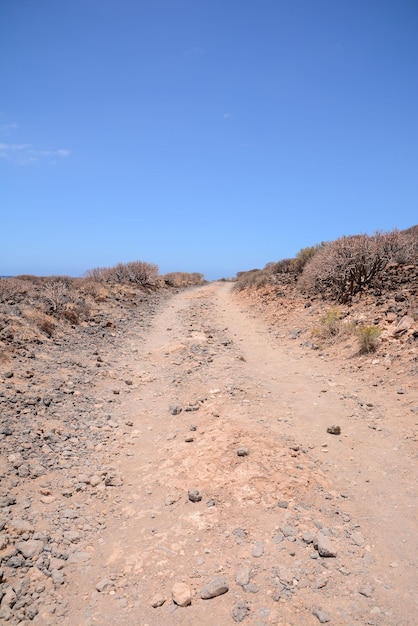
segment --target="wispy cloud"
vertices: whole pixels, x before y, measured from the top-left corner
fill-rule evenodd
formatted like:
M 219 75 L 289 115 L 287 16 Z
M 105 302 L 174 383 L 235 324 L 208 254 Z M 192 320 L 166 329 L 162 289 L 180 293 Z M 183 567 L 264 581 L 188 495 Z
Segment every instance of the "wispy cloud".
M 42 149 L 27 143 L 4 143 L 0 142 L 0 158 L 20 165 L 24 165 L 36 162 L 42 162 L 56 163 L 57 160 L 66 158 L 70 156 L 70 151 L 64 148 L 54 149 Z M 16 123 L 6 123 L 0 125 L 0 132 L 3 136 L 3 139 L 10 136 L 20 125 Z
M 228 112 L 227 112 L 223 114 L 223 118 L 226 119 L 230 118 L 231 116 L 232 118 L 232 113 Z
M 12 124 L 4 124 L 0 126 L 0 130 L 5 133 L 9 133 L 9 132 L 18 128 L 18 124 L 14 123 L 10 123 Z
M 0 143 L 0 158 L 22 165 L 33 163 L 42 160 L 48 160 L 54 162 L 58 159 L 66 158 L 70 156 L 70 151 L 66 149 L 42 150 L 37 149 L 30 144 L 22 144 Z

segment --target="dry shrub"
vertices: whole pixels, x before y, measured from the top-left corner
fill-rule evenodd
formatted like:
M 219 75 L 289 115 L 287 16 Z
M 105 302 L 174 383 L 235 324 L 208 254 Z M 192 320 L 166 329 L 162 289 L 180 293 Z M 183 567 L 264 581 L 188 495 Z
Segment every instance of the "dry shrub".
M 153 286 L 158 282 L 159 270 L 157 265 L 141 261 L 134 261 L 127 263 L 119 263 L 112 267 L 108 268 L 96 268 L 85 272 L 84 276 L 92 280 L 99 282 L 116 283 L 120 284 L 125 283 L 133 283 L 142 286 Z
M 78 315 L 76 311 L 73 309 L 64 309 L 66 310 L 62 311 L 61 317 L 62 317 L 72 324 L 74 325 L 78 325 L 80 320 Z
M 378 341 L 381 334 L 381 330 L 375 325 L 371 325 L 369 326 L 364 326 L 357 329 L 357 334 L 359 342 L 360 348 L 360 352 L 365 353 L 369 353 L 375 351 L 378 345 Z
M 272 263 L 268 263 L 264 268 L 269 271 L 273 274 L 280 274 L 293 273 L 294 271 L 293 263 L 294 259 L 288 258 L 287 259 L 283 259 L 277 262 Z
M 105 276 L 108 269 L 109 268 L 95 268 L 87 270 L 84 274 L 84 278 L 89 279 L 93 282 L 102 282 L 105 280 Z
M 321 243 L 313 246 L 302 248 L 297 254 L 295 258 L 291 260 L 291 266 L 292 270 L 299 274 L 301 273 L 308 262 L 310 262 L 317 253 L 325 244 Z
M 49 337 L 52 337 L 56 328 L 56 325 L 51 317 L 46 315 L 40 315 L 36 322 L 37 327 Z
M 339 312 L 337 308 L 332 308 L 325 313 L 319 320 L 320 325 L 312 331 L 314 336 L 316 336 L 322 339 L 329 339 L 334 337 L 340 333 L 341 327 L 341 321 Z
M 93 298 L 97 302 L 104 302 L 109 294 L 107 287 L 102 283 L 90 278 L 81 279 L 79 284 L 79 288 L 80 292 L 84 294 Z
M 199 273 L 176 272 L 172 272 L 164 275 L 161 277 L 166 285 L 177 288 L 189 287 L 190 286 L 200 285 L 204 283 L 204 278 L 203 274 Z
M 303 291 L 310 293 L 327 293 L 331 297 L 339 302 L 345 302 L 371 284 L 377 279 L 390 261 L 396 257 L 405 246 L 404 239 L 397 230 L 386 233 L 377 233 L 372 236 L 365 235 L 345 236 L 324 245 L 315 254 L 302 273 L 299 283 Z
M 52 279 L 48 279 L 44 284 L 43 289 L 43 296 L 46 301 L 50 306 L 53 312 L 60 312 L 70 297 L 69 293 L 69 284 L 65 281 Z
M 0 281 L 0 302 L 6 302 L 10 300 L 19 300 L 23 297 L 34 291 L 32 282 L 29 281 L 24 278 L 2 278 Z
M 237 291 L 241 291 L 248 288 L 260 288 L 265 286 L 270 283 L 271 276 L 271 272 L 267 269 L 260 270 L 256 269 L 245 272 L 238 272 L 236 280 L 233 289 Z

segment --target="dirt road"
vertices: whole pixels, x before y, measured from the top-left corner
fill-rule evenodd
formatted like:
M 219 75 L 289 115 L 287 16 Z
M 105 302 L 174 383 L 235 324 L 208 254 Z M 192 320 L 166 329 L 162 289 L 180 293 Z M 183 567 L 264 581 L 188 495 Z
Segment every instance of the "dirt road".
M 92 492 L 87 505 L 103 518 L 103 528 L 83 550 L 89 556 L 67 567 L 67 581 L 62 593 L 68 603 L 68 611 L 58 623 L 72 625 L 226 625 L 240 622 L 253 625 L 352 625 L 411 626 L 418 624 L 417 450 L 408 434 L 418 420 L 413 408 L 412 389 L 400 395 L 396 383 L 385 389 L 370 378 L 357 376 L 341 363 L 340 367 L 289 339 L 280 339 L 239 304 L 228 283 L 216 283 L 175 295 L 156 317 L 146 342 L 139 341 L 134 328 L 111 357 L 114 368 L 129 379 L 129 393 L 119 395 L 112 409 L 117 443 L 112 459 L 116 479 Z M 184 583 L 178 602 L 192 601 L 186 608 L 173 603 L 172 591 L 177 583 Z M 112 380 L 105 380 L 100 391 L 104 399 L 111 394 Z M 341 427 L 340 435 L 326 433 L 331 425 Z M 226 592 L 208 599 L 200 598 L 203 588 L 208 594 Z

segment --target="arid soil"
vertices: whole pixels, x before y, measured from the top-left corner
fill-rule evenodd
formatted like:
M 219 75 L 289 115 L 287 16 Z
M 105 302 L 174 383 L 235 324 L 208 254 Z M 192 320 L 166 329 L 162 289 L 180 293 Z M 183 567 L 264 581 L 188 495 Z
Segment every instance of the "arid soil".
M 314 346 L 307 341 L 309 308 L 297 315 L 264 308 L 221 281 L 171 295 L 145 297 L 133 307 L 121 307 L 112 322 L 85 324 L 74 337 L 62 336 L 11 354 L 0 363 L 1 382 L 0 541 L 1 624 L 88 626 L 126 625 L 141 626 L 285 625 L 414 626 L 418 623 L 418 474 L 417 459 L 418 405 L 415 344 L 393 345 L 393 360 L 378 353 L 360 357 L 351 342 L 336 349 Z M 408 359 L 402 362 L 397 351 L 408 350 Z

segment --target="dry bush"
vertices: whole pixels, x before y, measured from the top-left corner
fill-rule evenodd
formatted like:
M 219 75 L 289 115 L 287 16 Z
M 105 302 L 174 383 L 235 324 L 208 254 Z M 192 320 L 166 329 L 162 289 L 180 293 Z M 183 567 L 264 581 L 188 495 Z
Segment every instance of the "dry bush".
M 357 335 L 359 342 L 360 348 L 360 352 L 364 353 L 368 353 L 372 352 L 376 350 L 378 345 L 378 341 L 381 334 L 381 330 L 375 325 L 368 326 L 364 326 L 357 329 Z
M 69 299 L 69 287 L 68 283 L 60 280 L 50 279 L 44 283 L 43 290 L 43 297 L 45 301 L 49 304 L 53 312 L 57 313 L 61 311 L 65 304 Z
M 339 302 L 345 302 L 351 297 L 373 283 L 383 271 L 389 262 L 397 256 L 405 245 L 404 240 L 397 230 L 386 233 L 377 233 L 372 236 L 362 235 L 342 237 L 321 247 L 305 267 L 299 282 L 301 289 L 309 293 L 326 293 Z
M 49 337 L 52 337 L 56 328 L 56 325 L 51 317 L 46 315 L 39 315 L 36 323 L 37 327 Z
M 291 261 L 292 269 L 299 274 L 301 273 L 308 262 L 310 262 L 317 253 L 325 244 L 321 243 L 313 246 L 302 248 L 297 254 L 295 258 Z
M 293 273 L 294 269 L 293 264 L 294 259 L 286 258 L 274 263 L 270 263 L 265 266 L 265 270 L 269 271 L 273 274 L 280 274 Z
M 127 271 L 128 277 L 129 282 L 145 286 L 148 285 L 154 285 L 159 275 L 159 269 L 157 265 L 141 261 L 134 261 L 126 264 Z
M 177 288 L 181 288 L 191 286 L 200 285 L 204 283 L 204 278 L 203 274 L 198 273 L 176 272 L 172 272 L 164 275 L 161 277 L 166 285 Z
M 337 308 L 332 308 L 325 313 L 319 320 L 320 324 L 319 327 L 314 328 L 312 332 L 313 335 L 322 339 L 329 339 L 334 337 L 340 333 L 341 327 L 341 321 L 339 312 Z
M 33 284 L 24 278 L 2 278 L 0 281 L 0 302 L 6 302 L 10 300 L 20 300 L 22 297 L 34 292 Z
M 237 274 L 237 278 L 233 288 L 234 290 L 239 291 L 249 288 L 253 288 L 258 289 L 270 284 L 271 280 L 271 273 L 269 269 L 265 269 L 261 270 L 251 270 L 247 272 L 241 272 Z
M 157 265 L 141 261 L 136 261 L 123 264 L 125 263 L 119 263 L 112 267 L 101 270 L 92 270 L 100 273 L 100 280 L 110 283 L 116 283 L 120 284 L 129 282 L 142 286 L 153 286 L 158 282 L 159 270 Z
M 91 297 L 97 302 L 104 302 L 109 294 L 107 287 L 103 283 L 90 278 L 83 278 L 79 283 L 79 290 L 81 293 Z
M 108 268 L 94 268 L 88 270 L 83 274 L 84 278 L 89 279 L 93 282 L 102 282 L 105 280 L 105 276 Z
M 36 339 L 33 329 L 36 328 L 44 333 L 49 337 L 52 337 L 56 329 L 57 325 L 53 317 L 44 313 L 37 308 L 29 307 L 22 310 L 22 316 L 19 320 L 19 325 L 22 325 L 26 328 L 21 328 L 19 333 L 20 339 L 32 340 Z

